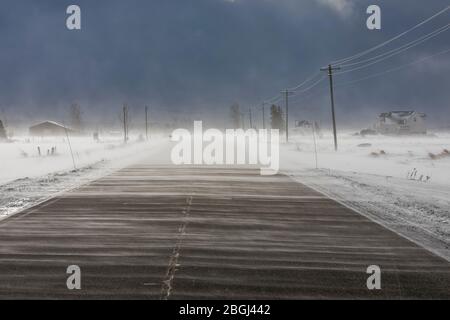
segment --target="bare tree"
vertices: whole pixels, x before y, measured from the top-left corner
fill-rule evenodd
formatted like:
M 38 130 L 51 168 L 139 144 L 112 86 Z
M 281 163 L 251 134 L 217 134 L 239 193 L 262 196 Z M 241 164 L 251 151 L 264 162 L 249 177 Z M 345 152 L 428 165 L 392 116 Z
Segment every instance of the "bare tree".
M 82 112 L 80 106 L 77 104 L 75 103 L 70 106 L 70 122 L 73 129 L 77 131 L 82 131 L 83 129 L 83 125 Z
M 6 129 L 5 128 L 2 121 L 0 119 L 0 140 L 3 139 L 7 139 Z
M 285 131 L 285 122 L 282 110 L 280 106 L 272 105 L 271 108 L 271 125 L 272 129 L 278 129 L 281 131 Z
M 233 126 L 235 129 L 240 128 L 242 128 L 242 113 L 241 115 L 239 104 L 235 103 L 230 108 L 232 122 Z
M 129 126 L 130 122 L 129 107 L 125 104 L 124 103 L 121 114 L 120 112 L 119 115 L 119 119 L 122 125 L 124 140 L 124 141 L 126 144 L 129 139 Z

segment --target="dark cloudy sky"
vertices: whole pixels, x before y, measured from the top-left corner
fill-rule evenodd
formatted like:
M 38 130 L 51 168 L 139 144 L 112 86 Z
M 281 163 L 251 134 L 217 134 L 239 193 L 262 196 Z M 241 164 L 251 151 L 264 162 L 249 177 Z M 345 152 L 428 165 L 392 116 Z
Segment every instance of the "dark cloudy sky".
M 245 109 L 251 106 L 256 109 L 261 100 L 274 96 L 282 88 L 294 86 L 329 61 L 348 56 L 375 45 L 407 29 L 449 5 L 448 0 L 233 0 L 1 0 L 0 19 L 0 111 L 24 117 L 49 117 L 59 115 L 74 101 L 80 103 L 87 114 L 95 115 L 116 112 L 125 101 L 135 109 L 148 103 L 158 114 L 196 115 L 207 112 L 209 116 L 225 117 L 231 104 L 236 101 Z M 383 77 L 336 89 L 337 116 L 341 123 L 350 123 L 357 119 L 369 122 L 381 111 L 393 109 L 414 109 L 428 113 L 431 119 L 442 124 L 450 124 L 450 54 L 446 54 Z M 450 47 L 450 30 L 433 39 L 372 67 L 336 77 L 336 84 L 359 78 L 425 57 Z M 325 81 L 306 99 L 299 98 L 292 101 L 292 118 L 310 118 L 327 122 L 329 118 L 329 98 Z M 441 16 L 377 53 L 397 47 L 450 22 L 450 10 Z M 365 27 L 366 7 L 371 4 L 379 4 L 382 10 L 382 31 L 370 31 Z M 78 4 L 82 10 L 82 31 L 70 31 L 65 28 L 66 9 L 69 4 Z

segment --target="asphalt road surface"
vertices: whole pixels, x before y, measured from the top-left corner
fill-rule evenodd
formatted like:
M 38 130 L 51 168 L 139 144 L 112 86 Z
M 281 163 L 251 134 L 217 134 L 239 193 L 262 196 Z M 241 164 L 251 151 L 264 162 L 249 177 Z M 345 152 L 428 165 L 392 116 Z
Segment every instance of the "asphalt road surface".
M 250 168 L 174 167 L 155 166 L 144 163 L 126 168 L 75 190 L 63 194 L 0 222 L 0 299 L 7 299 L 245 299 L 372 298 L 450 298 L 450 264 L 445 260 L 329 198 L 283 175 L 259 176 L 259 170 Z M 69 290 L 66 285 L 68 265 L 78 265 L 81 270 L 81 290 Z M 366 268 L 377 264 L 381 269 L 381 290 L 368 290 Z

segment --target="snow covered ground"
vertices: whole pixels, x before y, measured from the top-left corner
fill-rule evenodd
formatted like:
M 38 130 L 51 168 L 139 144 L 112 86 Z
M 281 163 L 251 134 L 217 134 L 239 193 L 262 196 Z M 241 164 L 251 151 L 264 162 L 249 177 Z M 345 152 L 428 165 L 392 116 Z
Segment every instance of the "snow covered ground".
M 297 180 L 319 190 L 400 234 L 450 260 L 450 156 L 443 150 L 450 150 L 450 133 L 437 133 L 422 137 L 353 136 L 349 133 L 339 136 L 339 151 L 335 153 L 330 133 L 316 140 L 317 152 L 317 170 L 313 136 L 296 136 L 292 138 L 292 144 L 282 146 L 281 157 L 282 170 Z
M 25 137 L 15 139 L 10 143 L 0 143 L 0 219 L 54 196 L 59 192 L 63 192 L 91 181 L 135 162 L 141 158 L 150 156 L 159 157 L 158 150 L 164 144 L 164 139 L 159 137 L 148 142 L 140 142 L 135 139 L 126 144 L 119 138 L 102 139 L 99 143 L 90 138 L 70 138 L 70 147 L 65 139 L 61 138 L 31 139 Z M 56 149 L 52 156 L 52 147 Z M 71 148 L 74 156 L 72 160 Z M 41 150 L 39 155 L 38 146 Z
M 21 138 L 15 138 L 12 143 L 0 143 L 0 163 L 1 167 L 0 180 L 0 185 L 18 179 L 25 178 L 33 178 L 60 171 L 65 171 L 83 167 L 104 160 L 116 159 L 131 154 L 143 145 L 138 144 L 136 139 L 130 141 L 131 143 L 125 145 L 120 137 L 114 137 L 103 139 L 99 142 L 95 142 L 92 138 L 82 137 L 70 137 L 70 146 L 66 138 L 40 138 L 32 139 L 25 137 Z M 71 149 L 73 154 L 73 160 L 72 158 Z M 54 151 L 52 155 L 52 147 Z

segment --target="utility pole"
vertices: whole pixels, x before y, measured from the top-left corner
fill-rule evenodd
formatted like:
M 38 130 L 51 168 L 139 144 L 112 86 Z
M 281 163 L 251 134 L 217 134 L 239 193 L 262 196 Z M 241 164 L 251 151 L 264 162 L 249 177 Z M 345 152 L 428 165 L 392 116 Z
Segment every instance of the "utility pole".
M 262 115 L 263 125 L 263 129 L 266 129 L 265 120 L 265 105 L 268 103 L 264 102 L 262 104 Z
M 289 140 L 289 109 L 288 98 L 291 93 L 293 93 L 293 91 L 289 91 L 288 89 L 281 91 L 282 94 L 285 94 L 285 103 L 286 121 L 286 141 L 288 144 Z
M 315 129 L 316 125 L 316 121 L 313 121 L 312 123 L 312 127 L 313 139 L 314 145 L 315 161 L 315 168 L 318 169 L 318 165 L 317 152 L 316 135 Z
M 330 88 L 331 105 L 332 113 L 333 130 L 334 140 L 335 151 L 339 150 L 338 149 L 337 137 L 336 124 L 335 113 L 334 102 L 333 81 L 333 71 L 342 69 L 339 67 L 333 67 L 330 63 L 327 67 L 319 69 L 322 71 L 328 71 L 329 80 Z
M 128 139 L 128 108 L 126 104 L 124 104 L 123 109 L 123 119 L 124 137 L 124 143 L 127 143 Z
M 252 111 L 250 107 L 249 110 L 249 119 L 250 129 L 253 129 L 252 115 Z
M 145 119 L 146 135 L 146 139 L 148 142 L 148 106 L 145 106 Z

